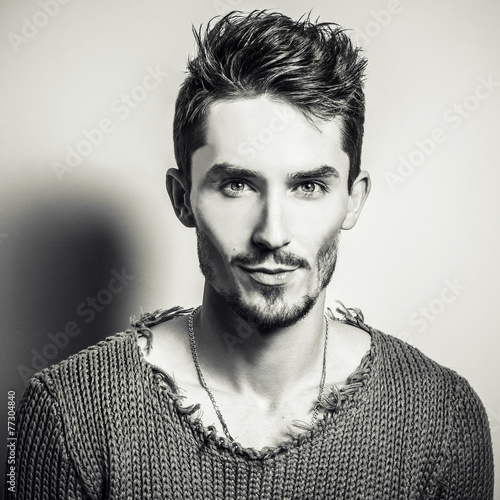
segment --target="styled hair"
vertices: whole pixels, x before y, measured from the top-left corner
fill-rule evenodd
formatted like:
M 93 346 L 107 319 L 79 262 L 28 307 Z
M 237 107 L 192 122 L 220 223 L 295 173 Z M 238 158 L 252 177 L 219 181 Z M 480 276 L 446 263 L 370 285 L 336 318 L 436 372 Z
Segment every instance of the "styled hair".
M 360 170 L 365 104 L 363 88 L 366 61 L 340 26 L 332 23 L 313 23 L 308 16 L 295 21 L 283 14 L 264 10 L 257 10 L 250 13 L 232 12 L 214 22 L 209 22 L 205 31 L 193 29 L 197 46 L 196 55 L 188 60 L 187 76 L 180 89 L 176 102 L 173 129 L 175 157 L 179 168 L 190 189 L 192 154 L 205 144 L 205 125 L 209 105 L 217 101 L 266 96 L 288 103 L 309 119 L 331 120 L 340 116 L 343 149 L 350 159 L 348 186 L 349 192 Z

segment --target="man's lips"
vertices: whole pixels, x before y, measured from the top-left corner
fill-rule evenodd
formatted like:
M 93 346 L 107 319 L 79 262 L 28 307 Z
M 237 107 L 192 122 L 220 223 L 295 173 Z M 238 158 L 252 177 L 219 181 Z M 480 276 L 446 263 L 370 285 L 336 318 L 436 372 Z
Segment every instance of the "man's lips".
M 261 284 L 268 285 L 281 285 L 285 284 L 292 279 L 294 271 L 299 268 L 277 267 L 267 267 L 259 266 L 255 267 L 245 266 L 240 267 L 249 274 L 251 278 Z
M 291 272 L 297 269 L 296 267 L 289 267 L 291 268 L 283 267 L 270 267 L 258 266 L 254 267 L 248 266 L 240 266 L 244 269 L 249 272 L 260 272 L 270 274 L 274 274 L 287 272 Z

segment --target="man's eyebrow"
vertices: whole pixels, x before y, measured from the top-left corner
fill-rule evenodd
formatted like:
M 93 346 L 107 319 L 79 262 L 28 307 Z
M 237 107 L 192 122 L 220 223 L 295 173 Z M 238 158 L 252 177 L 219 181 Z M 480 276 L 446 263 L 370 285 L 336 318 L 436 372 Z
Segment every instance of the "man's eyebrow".
M 318 168 L 310 170 L 301 171 L 294 173 L 289 176 L 292 180 L 299 180 L 304 179 L 319 178 L 334 177 L 338 179 L 340 178 L 339 172 L 333 167 L 326 165 L 324 165 Z
M 225 162 L 214 164 L 207 172 L 206 177 L 214 177 L 224 175 L 235 177 L 255 178 L 260 176 L 256 171 L 236 166 L 232 164 Z
M 221 162 L 213 165 L 207 172 L 206 176 L 209 177 L 225 176 L 251 178 L 257 178 L 262 176 L 256 171 L 241 167 L 225 162 Z M 333 167 L 324 164 L 323 166 L 313 169 L 296 172 L 288 176 L 292 180 L 303 180 L 315 178 L 323 178 L 332 177 L 339 179 L 341 174 Z

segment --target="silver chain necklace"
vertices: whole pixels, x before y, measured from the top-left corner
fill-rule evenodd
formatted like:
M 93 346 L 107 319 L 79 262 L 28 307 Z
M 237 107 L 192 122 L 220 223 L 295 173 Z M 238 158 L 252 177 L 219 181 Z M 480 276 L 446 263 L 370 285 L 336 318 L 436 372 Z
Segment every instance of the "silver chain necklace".
M 229 432 L 227 425 L 218 406 L 214 396 L 207 384 L 203 375 L 199 361 L 198 356 L 195 338 L 194 327 L 194 318 L 197 312 L 201 309 L 201 305 L 191 312 L 188 319 L 188 328 L 190 344 L 193 359 L 201 385 L 207 393 L 212 403 L 214 409 L 221 424 L 224 434 L 230 441 L 234 441 L 234 439 Z M 315 425 L 319 412 L 320 404 L 323 396 L 326 377 L 327 354 L 328 340 L 328 320 L 325 315 L 325 339 L 323 361 L 322 373 L 318 397 L 314 407 L 313 414 L 310 425 L 311 429 Z

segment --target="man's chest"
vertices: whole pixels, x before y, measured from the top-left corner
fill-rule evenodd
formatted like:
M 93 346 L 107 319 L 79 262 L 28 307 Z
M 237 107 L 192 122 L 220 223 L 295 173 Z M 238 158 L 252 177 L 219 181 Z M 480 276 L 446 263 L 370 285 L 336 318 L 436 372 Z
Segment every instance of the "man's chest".
M 205 427 L 214 426 L 220 436 L 230 437 L 246 448 L 261 449 L 267 447 L 277 447 L 302 432 L 311 424 L 318 400 L 319 391 L 318 387 L 314 387 L 275 403 L 226 392 L 210 390 L 210 395 L 203 387 L 189 384 L 182 385 L 182 381 L 177 380 L 181 393 L 184 397 L 182 401 L 183 406 L 199 405 L 199 417 Z M 322 410 L 317 409 L 315 420 L 322 417 Z

